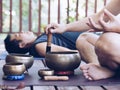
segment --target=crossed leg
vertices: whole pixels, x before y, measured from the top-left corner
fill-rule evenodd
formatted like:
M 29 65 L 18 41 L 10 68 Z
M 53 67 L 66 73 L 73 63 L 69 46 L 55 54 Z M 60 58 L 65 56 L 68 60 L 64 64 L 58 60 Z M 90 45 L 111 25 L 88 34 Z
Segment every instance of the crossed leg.
M 96 80 L 105 79 L 111 77 L 116 73 L 114 72 L 118 69 L 120 62 L 120 56 L 119 58 L 120 50 L 120 42 L 119 44 L 120 38 L 120 34 L 114 33 L 104 33 L 104 34 L 99 37 L 101 38 L 98 38 L 94 37 L 94 40 L 93 37 L 94 36 L 97 36 L 92 34 L 91 33 L 91 37 L 90 34 L 86 34 L 85 38 L 84 36 L 83 38 L 84 34 L 79 37 L 76 43 L 77 45 L 77 47 L 82 57 L 86 57 L 87 56 L 86 60 L 85 61 L 89 64 L 81 65 L 80 68 L 82 70 L 83 74 L 84 75 L 86 79 L 91 80 Z M 90 46 L 91 45 L 94 52 L 84 51 L 87 50 L 82 47 L 86 46 L 83 44 L 85 43 L 88 42 L 88 46 Z M 91 54 L 94 57 L 92 58 L 91 59 Z M 82 43 L 80 43 L 81 41 L 81 37 L 82 39 Z M 86 53 L 82 54 L 83 52 L 87 52 Z M 98 58 L 95 59 L 94 56 Z M 95 63 L 98 61 L 100 63 Z M 90 37 L 89 38 L 89 39 L 86 38 Z M 83 40 L 84 37 L 84 42 Z M 88 57 L 88 61 L 87 59 Z M 92 60 L 93 58 L 94 60 Z

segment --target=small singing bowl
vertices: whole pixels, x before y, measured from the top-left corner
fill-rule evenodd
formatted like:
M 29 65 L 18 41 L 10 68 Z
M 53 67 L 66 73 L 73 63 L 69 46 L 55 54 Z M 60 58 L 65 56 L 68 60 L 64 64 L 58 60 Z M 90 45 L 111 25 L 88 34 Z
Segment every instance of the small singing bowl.
M 41 77 L 47 76 L 51 76 L 54 75 L 54 70 L 46 69 L 41 69 L 38 71 L 38 75 Z
M 7 55 L 5 60 L 7 64 L 8 63 L 21 63 L 25 64 L 26 70 L 27 70 L 32 67 L 34 60 L 33 56 L 29 55 L 21 54 L 17 54 L 13 53 L 8 55 Z
M 26 69 L 25 65 L 22 63 L 8 63 L 4 65 L 3 64 L 3 69 L 4 75 L 20 75 L 24 73 Z
M 65 51 L 63 52 L 48 52 L 46 55 L 45 59 L 47 67 L 53 70 L 58 71 L 73 71 L 75 69 L 79 66 L 81 62 L 81 58 L 78 52 Z

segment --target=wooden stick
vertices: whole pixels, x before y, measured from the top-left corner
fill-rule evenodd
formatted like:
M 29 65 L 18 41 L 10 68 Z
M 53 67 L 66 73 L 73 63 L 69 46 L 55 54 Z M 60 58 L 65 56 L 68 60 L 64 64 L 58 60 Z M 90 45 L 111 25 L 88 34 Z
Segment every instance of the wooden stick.
M 54 80 L 52 81 L 61 80 L 69 80 L 69 77 L 67 76 L 44 76 L 44 80 Z
M 50 30 L 48 33 L 47 40 L 46 53 L 51 51 L 51 45 L 52 37 L 52 33 L 50 33 Z

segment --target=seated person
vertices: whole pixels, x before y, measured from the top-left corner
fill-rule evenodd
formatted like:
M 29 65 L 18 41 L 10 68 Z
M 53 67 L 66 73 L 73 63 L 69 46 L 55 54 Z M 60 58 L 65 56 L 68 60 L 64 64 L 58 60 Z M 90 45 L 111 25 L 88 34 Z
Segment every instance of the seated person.
M 46 52 L 47 39 L 47 35 L 45 34 L 44 33 L 39 36 L 36 35 L 32 32 L 22 32 L 18 33 L 8 34 L 4 41 L 5 45 L 5 47 L 8 53 L 17 53 L 24 54 L 28 53 L 33 56 L 36 57 L 41 57 L 41 58 L 45 56 Z M 75 48 L 76 45 L 75 45 L 77 37 L 78 37 L 81 32 L 80 33 L 76 32 L 77 33 L 73 32 L 75 33 L 71 32 L 66 32 L 62 34 L 53 34 L 52 36 L 51 47 L 51 51 L 65 51 L 76 50 L 76 46 Z
M 104 33 L 98 37 L 97 35 L 89 33 L 80 35 L 76 42 L 76 46 L 78 50 L 80 53 L 82 60 L 86 61 L 86 63 L 85 65 L 81 65 L 80 68 L 82 71 L 86 79 L 91 80 L 95 80 L 106 79 L 118 74 L 118 73 L 120 70 L 120 31 L 120 20 L 116 18 L 116 15 L 120 14 L 120 10 L 119 3 L 120 5 L 120 0 L 110 0 L 108 4 L 101 10 L 99 12 L 87 17 L 82 19 L 78 21 L 73 22 L 68 24 L 54 24 L 54 23 L 47 25 L 46 32 L 47 35 L 49 28 L 53 28 L 49 30 L 52 33 L 61 33 L 71 31 L 79 31 L 77 32 L 85 31 L 91 29 L 93 30 L 90 30 L 96 32 L 100 31 Z

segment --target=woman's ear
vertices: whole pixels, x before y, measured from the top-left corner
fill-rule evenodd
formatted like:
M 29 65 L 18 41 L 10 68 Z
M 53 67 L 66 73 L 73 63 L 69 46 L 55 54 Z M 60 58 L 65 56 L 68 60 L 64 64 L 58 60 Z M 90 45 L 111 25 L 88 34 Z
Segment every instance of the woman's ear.
M 20 48 L 24 48 L 26 45 L 26 43 L 22 42 L 20 42 L 19 45 Z

